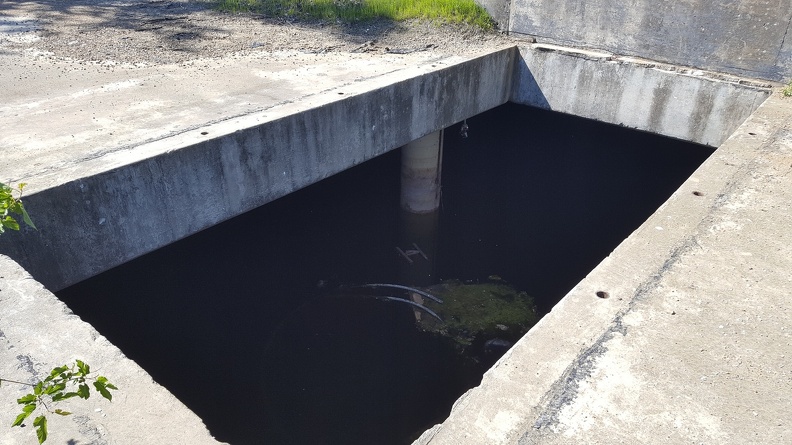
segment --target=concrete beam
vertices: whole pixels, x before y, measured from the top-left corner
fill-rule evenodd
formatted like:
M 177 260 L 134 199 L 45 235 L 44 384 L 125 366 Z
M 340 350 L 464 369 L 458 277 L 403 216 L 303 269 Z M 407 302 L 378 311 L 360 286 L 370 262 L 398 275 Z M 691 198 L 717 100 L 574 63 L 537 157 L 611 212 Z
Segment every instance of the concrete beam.
M 254 208 L 435 131 L 507 102 L 516 52 L 512 47 L 470 59 L 450 59 L 434 61 L 312 95 L 302 100 L 200 126 L 167 137 L 85 159 L 62 168 L 53 168 L 36 176 L 33 193 L 26 197 L 26 205 L 40 230 L 5 234 L 0 251 L 14 258 L 49 289 L 55 291 Z M 34 189 L 41 184 L 52 184 L 45 189 Z
M 638 59 L 616 56 L 604 52 L 579 50 L 550 45 L 534 44 L 529 46 L 521 46 L 513 85 L 512 102 L 561 112 L 717 147 L 768 97 L 771 91 L 770 85 L 747 81 L 731 76 L 681 68 Z

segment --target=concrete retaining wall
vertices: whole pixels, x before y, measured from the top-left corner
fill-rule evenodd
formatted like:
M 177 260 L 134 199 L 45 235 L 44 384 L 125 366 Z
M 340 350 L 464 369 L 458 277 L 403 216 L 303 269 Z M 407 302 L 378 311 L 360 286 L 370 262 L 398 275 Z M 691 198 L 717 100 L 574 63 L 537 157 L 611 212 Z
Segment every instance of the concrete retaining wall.
M 545 45 L 535 45 L 520 48 L 511 101 L 518 103 L 575 115 L 717 147 L 768 97 L 771 91 L 766 85 L 752 84 L 727 76 L 688 70 L 634 59 L 613 57 L 609 54 L 587 51 L 576 51 Z
M 60 403 L 57 407 L 73 414 L 65 417 L 48 414 L 48 444 L 144 444 L 151 443 L 197 445 L 220 445 L 211 436 L 200 419 L 141 368 L 89 325 L 73 314 L 61 301 L 35 281 L 18 265 L 6 256 L 0 255 L 0 341 L 0 377 L 28 383 L 35 383 L 44 379 L 54 367 L 66 364 L 72 365 L 77 358 L 90 365 L 95 375 L 105 375 L 119 390 L 113 392 L 113 401 L 109 402 L 93 391 L 90 400 L 74 398 Z M 30 387 L 4 381 L 0 393 L 0 445 L 37 444 L 31 416 L 25 428 L 10 428 L 11 423 L 22 410 L 15 400 L 30 392 Z M 40 408 L 36 416 L 45 411 Z
M 80 162 L 81 175 L 26 197 L 26 203 L 40 230 L 5 234 L 0 251 L 14 258 L 50 290 L 58 290 L 285 195 L 425 135 L 509 101 L 558 111 L 714 146 L 718 146 L 767 97 L 769 89 L 725 76 L 710 77 L 705 73 L 685 72 L 673 67 L 602 54 L 537 46 L 505 49 L 448 66 L 426 65 L 399 74 L 397 79 L 388 76 L 310 97 L 306 101 L 236 118 L 137 147 L 134 155 L 121 151 Z
M 476 0 L 476 3 L 482 6 L 498 24 L 498 28 L 502 30 L 508 30 L 508 23 L 510 12 L 510 0 Z
M 619 54 L 630 55 L 687 66 L 776 81 L 792 77 L 792 38 L 788 38 L 792 19 L 792 0 L 755 0 L 737 1 L 689 0 L 665 2 L 649 1 L 587 0 L 516 0 L 512 3 L 509 24 L 509 32 L 535 36 L 541 41 L 576 46 L 605 49 Z
M 451 65 L 433 64 L 407 71 L 400 80 L 387 77 L 311 98 L 305 103 L 284 106 L 280 119 L 265 118 L 260 112 L 204 128 L 209 136 L 196 138 L 196 132 L 174 136 L 138 148 L 138 152 L 162 153 L 152 157 L 125 161 L 123 152 L 83 162 L 79 168 L 97 173 L 25 197 L 30 214 L 35 215 L 39 230 L 5 234 L 0 250 L 13 258 L 49 289 L 56 291 L 256 207 L 471 116 L 507 102 L 516 51 L 510 48 Z M 271 117 L 277 110 L 269 109 L 266 114 Z

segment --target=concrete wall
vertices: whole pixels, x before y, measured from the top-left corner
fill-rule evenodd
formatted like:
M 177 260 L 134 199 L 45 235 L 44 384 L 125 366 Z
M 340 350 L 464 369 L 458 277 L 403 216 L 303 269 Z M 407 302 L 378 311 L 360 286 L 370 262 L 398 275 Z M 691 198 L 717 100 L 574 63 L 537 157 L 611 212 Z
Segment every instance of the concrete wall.
M 535 44 L 520 48 L 511 101 L 518 103 L 575 115 L 717 147 L 769 96 L 771 90 L 765 85 L 747 83 L 728 76 L 719 76 L 627 58 L 616 58 L 607 54 L 588 51 L 576 51 L 544 45 Z
M 150 151 L 164 154 L 126 163 L 110 155 L 92 160 L 98 173 L 26 196 L 25 203 L 41 230 L 5 234 L 0 251 L 12 257 L 50 290 L 56 291 L 256 207 L 471 116 L 505 103 L 508 99 L 516 50 L 509 48 L 448 66 L 441 63 L 410 72 L 410 77 L 390 83 L 356 84 L 357 90 L 330 91 L 321 98 L 312 97 L 310 103 L 293 105 L 277 120 L 254 114 L 216 124 L 206 130 L 216 138 L 203 141 L 186 134 L 151 143 Z M 106 172 L 102 168 L 113 164 L 120 165 Z
M 627 2 L 616 0 L 516 0 L 512 2 L 509 32 L 535 36 L 541 41 L 582 47 L 606 49 L 616 53 L 745 76 L 778 81 L 792 77 L 792 38 L 788 38 L 792 19 L 792 0 L 690 0 L 670 1 L 636 0 Z
M 476 0 L 476 3 L 483 7 L 497 23 L 500 30 L 508 30 L 508 23 L 510 12 L 510 0 Z
M 497 51 L 465 62 L 415 69 L 397 81 L 378 79 L 375 84 L 362 83 L 341 93 L 332 90 L 307 102 L 284 105 L 277 119 L 254 113 L 206 127 L 210 139 L 189 132 L 147 144 L 139 152 L 157 153 L 149 157 L 127 159 L 122 151 L 82 162 L 80 170 L 94 172 L 27 196 L 26 203 L 40 230 L 5 234 L 0 252 L 13 257 L 50 290 L 56 291 L 259 206 L 416 139 L 509 101 L 539 107 L 710 145 L 717 146 L 769 95 L 769 89 L 725 76 L 708 77 L 705 73 L 681 71 L 677 68 L 601 54 L 536 45 Z

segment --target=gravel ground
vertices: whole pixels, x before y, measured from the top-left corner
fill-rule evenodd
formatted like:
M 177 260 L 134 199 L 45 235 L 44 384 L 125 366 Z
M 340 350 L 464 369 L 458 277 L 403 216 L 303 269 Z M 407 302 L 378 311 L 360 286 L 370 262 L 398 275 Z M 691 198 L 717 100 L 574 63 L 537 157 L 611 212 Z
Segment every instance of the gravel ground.
M 227 14 L 211 9 L 211 3 L 201 1 L 171 0 L 38 0 L 32 1 L 0 0 L 0 53 L 25 51 L 56 58 L 85 61 L 154 65 L 179 63 L 200 58 L 211 58 L 258 52 L 295 51 L 310 53 L 338 52 L 396 53 L 430 51 L 447 54 L 469 54 L 504 45 L 508 39 L 499 32 L 484 32 L 472 27 L 460 25 L 440 25 L 418 20 L 399 23 L 384 20 L 351 25 L 274 19 L 252 14 Z

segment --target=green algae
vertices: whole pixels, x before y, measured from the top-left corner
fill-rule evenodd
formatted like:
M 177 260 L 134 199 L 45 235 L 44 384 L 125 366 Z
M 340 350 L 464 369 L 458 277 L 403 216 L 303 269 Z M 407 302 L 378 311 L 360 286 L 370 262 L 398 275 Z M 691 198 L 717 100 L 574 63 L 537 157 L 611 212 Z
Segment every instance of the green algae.
M 490 282 L 469 284 L 456 280 L 450 280 L 428 288 L 428 292 L 444 300 L 442 304 L 424 300 L 423 304 L 437 313 L 445 321 L 441 323 L 431 317 L 423 316 L 416 322 L 420 329 L 453 339 L 461 352 L 475 342 L 496 338 L 512 341 L 516 341 L 530 329 L 539 319 L 533 299 L 527 293 L 519 291 L 495 276 Z

